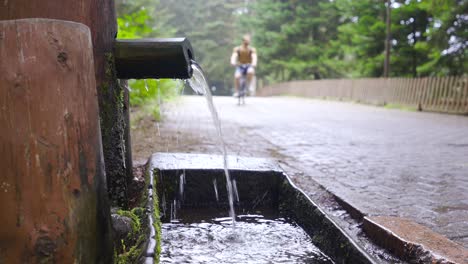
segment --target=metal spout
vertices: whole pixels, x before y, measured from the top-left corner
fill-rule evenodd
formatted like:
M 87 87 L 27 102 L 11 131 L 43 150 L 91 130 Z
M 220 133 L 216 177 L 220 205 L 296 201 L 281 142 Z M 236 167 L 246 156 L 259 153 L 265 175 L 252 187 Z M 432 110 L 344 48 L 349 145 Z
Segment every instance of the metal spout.
M 190 61 L 194 59 L 193 52 L 190 42 L 185 38 L 167 38 L 165 39 L 159 38 L 157 39 L 148 39 L 116 40 L 115 42 L 114 49 L 117 77 L 121 79 L 144 79 L 153 78 L 158 79 L 162 78 L 185 79 L 191 78 L 193 73 Z

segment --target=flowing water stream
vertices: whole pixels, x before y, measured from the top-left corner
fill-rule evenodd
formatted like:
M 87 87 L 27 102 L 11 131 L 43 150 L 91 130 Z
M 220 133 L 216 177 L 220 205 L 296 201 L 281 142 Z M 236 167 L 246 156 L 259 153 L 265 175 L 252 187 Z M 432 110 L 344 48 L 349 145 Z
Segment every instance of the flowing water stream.
M 217 131 L 221 146 L 223 155 L 224 169 L 227 185 L 228 196 L 230 209 L 230 216 L 232 219 L 232 224 L 234 227 L 235 223 L 234 198 L 233 185 L 229 172 L 228 168 L 227 151 L 226 145 L 224 141 L 220 122 L 217 111 L 214 105 L 211 91 L 205 77 L 202 69 L 196 62 L 192 61 L 193 77 L 187 81 L 192 89 L 193 89 L 195 93 L 200 94 L 205 96 L 213 121 Z M 236 198 L 238 199 L 238 194 Z

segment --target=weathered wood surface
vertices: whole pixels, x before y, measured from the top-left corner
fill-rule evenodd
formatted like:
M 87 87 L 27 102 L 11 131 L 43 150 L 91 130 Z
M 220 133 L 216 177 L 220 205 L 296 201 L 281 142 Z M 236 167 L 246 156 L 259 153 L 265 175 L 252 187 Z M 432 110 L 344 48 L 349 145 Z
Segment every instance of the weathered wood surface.
M 109 263 L 113 260 L 110 239 L 109 207 L 106 203 L 105 183 L 98 112 L 98 107 L 91 40 L 88 28 L 81 24 L 57 20 L 35 19 L 0 21 L 0 202 L 1 219 L 0 232 L 0 263 Z
M 125 146 L 125 142 L 130 141 L 125 136 L 125 127 L 129 125 L 125 123 L 125 109 L 123 105 L 129 102 L 123 102 L 123 88 L 117 84 L 113 56 L 113 45 L 117 32 L 115 8 L 113 0 L 8 0 L 0 2 L 0 20 L 6 20 L 28 18 L 46 18 L 66 20 L 82 23 L 90 27 L 92 38 L 96 79 L 99 102 L 103 145 L 109 194 L 113 203 L 117 205 L 126 206 L 127 184 L 132 178 L 127 172 L 128 167 L 125 160 L 131 159 L 131 149 Z
M 280 83 L 264 87 L 256 93 L 260 96 L 268 96 L 285 94 L 317 98 L 329 98 L 341 100 L 350 100 L 363 103 L 381 105 L 393 104 L 410 107 L 423 111 L 428 111 L 459 114 L 468 114 L 468 77 L 464 76 L 455 77 L 452 76 L 448 77 L 401 78 L 348 79 L 338 79 L 299 81 L 293 81 L 285 83 Z
M 78 1 L 74 0 L 50 0 L 46 1 L 38 0 L 8 0 L 0 2 L 0 20 L 9 20 L 27 18 L 47 18 L 72 21 L 81 23 L 87 25 L 91 31 L 94 50 L 95 61 L 96 79 L 98 86 L 103 82 L 107 81 L 105 77 L 105 53 L 111 53 L 113 42 L 117 32 L 116 23 L 116 17 L 114 9 L 114 1 L 106 0 L 82 0 Z

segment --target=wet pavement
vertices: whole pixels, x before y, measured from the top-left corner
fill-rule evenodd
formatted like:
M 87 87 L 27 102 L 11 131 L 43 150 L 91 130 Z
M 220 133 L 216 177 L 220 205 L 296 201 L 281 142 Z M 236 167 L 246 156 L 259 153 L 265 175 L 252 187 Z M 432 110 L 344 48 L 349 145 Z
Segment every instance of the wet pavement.
M 406 217 L 468 247 L 468 117 L 394 110 L 356 104 L 287 97 L 259 98 L 247 98 L 246 106 L 237 106 L 235 98 L 227 97 L 214 97 L 220 116 L 229 155 L 277 158 L 296 184 L 307 193 L 316 190 L 310 187 L 318 183 L 365 214 Z M 132 132 L 134 158 L 144 161 L 154 152 L 183 152 L 221 154 L 215 130 L 204 98 L 188 96 L 165 106 L 163 113 L 165 121 L 159 124 L 146 120 L 141 121 Z

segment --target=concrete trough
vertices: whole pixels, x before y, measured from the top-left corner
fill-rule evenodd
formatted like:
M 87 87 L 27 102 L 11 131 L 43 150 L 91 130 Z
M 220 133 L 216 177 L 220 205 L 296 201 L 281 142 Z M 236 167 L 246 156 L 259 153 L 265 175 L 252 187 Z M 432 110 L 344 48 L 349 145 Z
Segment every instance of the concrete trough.
M 236 213 L 254 213 L 264 210 L 278 210 L 282 216 L 291 220 L 303 229 L 310 237 L 313 243 L 336 263 L 375 263 L 379 262 L 358 245 L 311 200 L 299 189 L 292 182 L 276 163 L 268 159 L 236 157 L 229 156 L 228 161 L 231 178 L 236 184 L 239 199 L 235 204 Z M 158 198 L 162 222 L 170 220 L 171 215 L 167 207 L 163 208 L 161 201 L 167 204 L 175 202 L 178 208 L 178 215 L 184 214 L 184 210 L 192 212 L 198 209 L 215 209 L 228 215 L 228 202 L 222 155 L 213 155 L 174 153 L 157 153 L 152 155 L 148 168 L 152 181 L 151 186 Z M 185 181 L 183 195 L 180 191 L 180 181 Z M 218 185 L 217 195 L 214 186 L 214 182 Z

